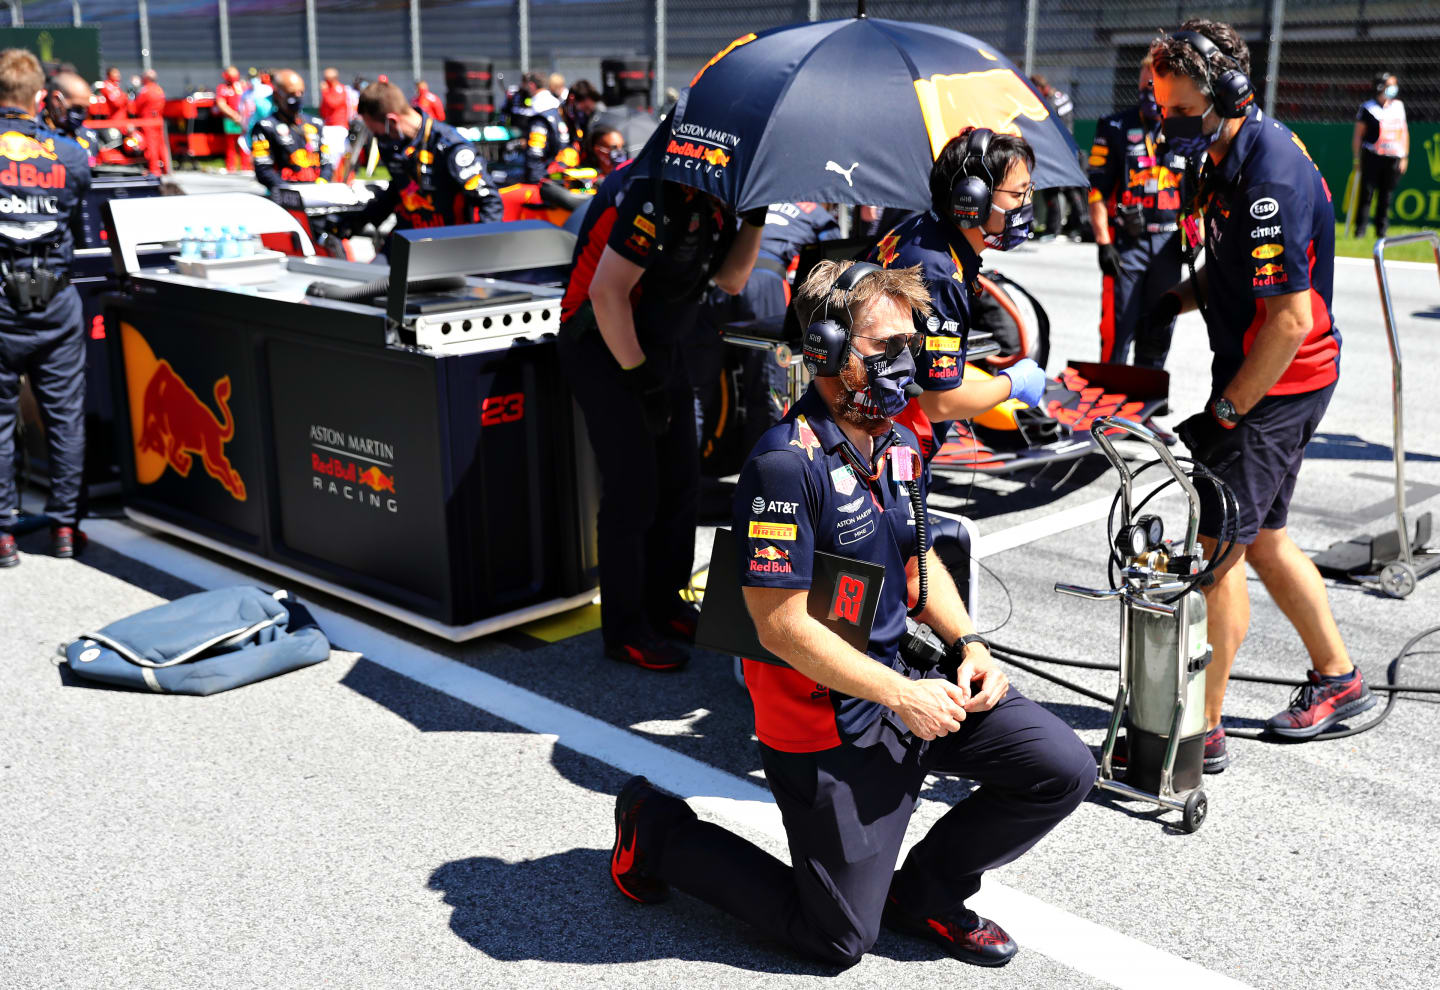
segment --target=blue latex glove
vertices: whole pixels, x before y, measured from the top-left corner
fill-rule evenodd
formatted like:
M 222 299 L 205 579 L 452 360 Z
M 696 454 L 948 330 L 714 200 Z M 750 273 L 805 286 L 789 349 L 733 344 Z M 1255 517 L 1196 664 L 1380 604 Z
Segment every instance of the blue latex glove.
M 1023 358 L 1010 367 L 1003 370 L 1001 374 L 1011 379 L 1011 391 L 1010 398 L 1017 399 L 1031 406 L 1036 406 L 1043 395 L 1046 387 L 1046 377 L 1044 372 L 1033 359 Z

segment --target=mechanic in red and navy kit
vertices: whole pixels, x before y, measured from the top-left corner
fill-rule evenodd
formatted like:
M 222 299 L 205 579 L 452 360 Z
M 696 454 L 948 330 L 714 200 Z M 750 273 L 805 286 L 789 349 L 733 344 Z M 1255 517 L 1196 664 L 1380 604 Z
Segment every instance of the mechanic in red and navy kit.
M 34 116 L 45 98 L 45 78 L 36 56 L 20 48 L 0 51 L 0 211 L 0 350 L 0 568 L 20 563 L 11 529 L 20 506 L 14 471 L 15 427 L 22 373 L 28 377 L 45 425 L 51 483 L 45 509 L 52 526 L 52 550 L 57 557 L 70 557 L 84 548 L 84 535 L 79 531 L 85 447 L 86 346 L 80 297 L 69 279 L 76 236 L 83 236 L 79 207 L 92 182 L 86 153 L 79 145 L 44 128 Z
M 1174 329 L 1174 320 L 1151 327 L 1144 319 L 1161 295 L 1181 280 L 1179 217 L 1185 161 L 1169 142 L 1160 141 L 1160 114 L 1155 100 L 1152 69 L 1148 55 L 1140 68 L 1138 105 L 1099 120 L 1089 157 L 1090 215 L 1095 233 L 1102 279 L 1100 324 L 1101 362 L 1130 363 L 1133 342 L 1135 366 L 1163 369 Z
M 1339 635 L 1319 571 L 1286 531 L 1288 509 L 1307 445 L 1325 412 L 1338 380 L 1341 339 L 1331 311 L 1335 218 L 1330 192 L 1302 143 L 1289 129 L 1254 106 L 1247 46 L 1229 25 L 1196 19 L 1152 45 L 1156 92 L 1168 141 L 1186 156 L 1207 159 L 1198 196 L 1205 222 L 1206 263 L 1195 284 L 1187 281 L 1160 301 L 1172 313 L 1201 304 L 1213 352 L 1211 397 L 1206 409 L 1184 421 L 1176 431 L 1195 456 L 1233 489 L 1240 511 L 1236 547 L 1205 591 L 1213 659 L 1207 681 L 1205 770 L 1216 773 L 1228 763 L 1221 712 L 1229 671 L 1248 628 L 1249 602 L 1245 565 L 1249 562 L 1307 647 L 1313 669 L 1287 709 L 1266 721 L 1269 732 L 1302 740 L 1376 704 Z M 1219 533 L 1220 506 L 1209 485 L 1202 485 L 1201 533 L 1206 556 L 1213 559 Z
M 690 656 L 681 644 L 694 641 L 698 612 L 679 597 L 691 580 L 700 484 L 697 433 L 692 412 L 694 395 L 681 351 L 692 335 L 702 296 L 710 282 L 733 295 L 743 291 L 756 259 L 766 208 L 745 213 L 738 231 L 734 214 L 717 200 L 690 187 L 670 182 L 657 183 L 633 164 L 612 172 L 591 200 L 579 232 L 568 286 L 562 301 L 558 348 L 562 369 L 583 412 L 601 478 L 598 536 L 602 633 L 607 657 L 650 670 L 667 671 L 682 669 Z
M 925 391 L 898 419 L 916 432 L 927 464 L 944 444 L 952 422 L 977 415 L 1013 397 L 1034 406 L 1045 392 L 1045 374 L 1033 360 L 1024 357 L 992 378 L 984 375 L 965 382 L 966 341 L 973 325 L 971 305 L 979 291 L 980 253 L 988 248 L 1007 251 L 1029 239 L 1033 217 L 1031 171 L 1035 163 L 1033 151 L 1023 138 L 969 127 L 945 144 L 930 171 L 931 209 L 906 220 L 882 238 L 867 259 L 888 269 L 919 266 L 934 308 L 924 317 L 917 316 L 916 330 L 924 333 L 925 349 L 918 361 L 917 380 Z
M 1013 958 L 1017 945 L 999 926 L 965 906 L 986 871 L 1017 859 L 1075 809 L 1094 785 L 1097 768 L 1089 750 L 1058 717 L 1013 690 L 973 627 L 955 586 L 931 547 L 920 545 L 909 485 L 926 490 L 914 433 L 892 421 L 913 379 L 920 338 L 911 319 L 928 314 L 929 296 L 916 268 L 882 270 L 870 264 L 824 261 L 805 280 L 795 304 L 817 375 L 801 400 L 762 438 L 740 474 L 733 515 L 741 585 L 761 643 L 789 666 L 744 661 L 765 776 L 783 816 L 792 866 L 718 826 L 698 819 L 687 804 L 635 776 L 617 798 L 611 877 L 623 894 L 641 903 L 663 900 L 672 886 L 717 906 L 806 955 L 837 966 L 853 965 L 873 946 L 881 926 L 930 940 L 961 961 L 995 967 Z M 886 575 L 876 588 L 849 586 L 844 608 L 860 613 L 876 595 L 873 626 L 864 652 L 850 646 L 806 608 L 817 550 L 881 565 Z M 981 784 L 934 825 L 896 871 L 900 848 L 927 772 L 958 773 Z M 919 595 L 919 555 L 926 554 L 927 602 L 917 616 L 950 645 L 939 668 L 917 669 L 899 651 L 910 596 Z

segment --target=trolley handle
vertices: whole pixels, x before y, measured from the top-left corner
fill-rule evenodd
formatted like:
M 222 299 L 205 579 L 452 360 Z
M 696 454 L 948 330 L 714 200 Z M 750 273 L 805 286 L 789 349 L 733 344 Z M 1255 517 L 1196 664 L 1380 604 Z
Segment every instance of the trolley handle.
M 1188 515 L 1185 545 L 1187 553 L 1192 551 L 1198 540 L 1200 505 L 1199 496 L 1191 481 L 1162 441 L 1151 431 L 1142 425 L 1126 419 L 1106 416 L 1097 418 L 1091 428 L 1092 436 L 1120 475 L 1121 481 L 1123 516 L 1127 523 L 1131 520 L 1134 473 L 1116 450 L 1106 431 L 1113 429 L 1127 434 L 1148 444 L 1154 451 L 1186 496 L 1188 504 Z
M 1053 589 L 1059 593 L 1088 600 L 1103 601 L 1118 599 L 1128 606 L 1138 610 L 1165 616 L 1175 616 L 1178 610 L 1175 605 L 1153 602 L 1128 588 L 1112 589 L 1097 589 L 1057 582 Z

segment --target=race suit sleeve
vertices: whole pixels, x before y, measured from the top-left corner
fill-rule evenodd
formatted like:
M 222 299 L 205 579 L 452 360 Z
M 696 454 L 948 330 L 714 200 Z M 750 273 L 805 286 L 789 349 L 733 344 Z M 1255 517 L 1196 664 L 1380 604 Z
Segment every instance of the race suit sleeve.
M 1089 202 L 1098 202 L 1110 199 L 1115 193 L 1121 179 L 1125 160 L 1125 149 L 1122 135 L 1116 125 L 1115 117 L 1102 118 L 1098 123 L 1089 156 L 1087 174 L 1090 185 Z
M 263 121 L 257 121 L 252 127 L 250 135 L 250 149 L 253 160 L 256 180 L 268 190 L 276 188 L 282 182 L 271 153 L 272 135 Z
M 547 172 L 547 165 L 550 157 L 547 153 L 551 142 L 548 122 L 541 116 L 531 117 L 527 135 L 524 173 L 526 182 L 537 182 L 544 178 Z
M 925 389 L 931 391 L 948 391 L 961 385 L 966 357 L 966 339 L 970 326 L 968 290 L 964 283 L 953 278 L 926 281 L 931 297 L 933 313 L 926 322 L 916 315 L 917 329 L 923 329 L 925 336 L 924 347 L 917 361 L 917 382 Z
M 606 245 L 627 260 L 643 268 L 650 267 L 660 217 L 651 198 L 652 192 L 648 179 L 632 183 L 616 207 L 616 214 Z
M 484 161 L 470 144 L 464 143 L 447 148 L 445 166 L 452 181 L 462 192 L 468 205 L 473 207 L 480 222 L 499 222 L 503 217 L 503 204 Z
M 1261 181 L 1246 187 L 1234 208 L 1244 210 L 1251 237 L 1240 245 L 1250 256 L 1244 260 L 1252 268 L 1252 296 L 1259 298 L 1304 291 L 1310 288 L 1310 252 L 1314 205 L 1308 183 L 1274 183 Z
M 802 455 L 788 450 L 773 450 L 754 457 L 743 466 L 733 502 L 733 522 L 741 586 L 803 589 L 811 587 L 815 521 L 819 506 Z M 801 416 L 792 425 L 792 430 L 810 430 Z

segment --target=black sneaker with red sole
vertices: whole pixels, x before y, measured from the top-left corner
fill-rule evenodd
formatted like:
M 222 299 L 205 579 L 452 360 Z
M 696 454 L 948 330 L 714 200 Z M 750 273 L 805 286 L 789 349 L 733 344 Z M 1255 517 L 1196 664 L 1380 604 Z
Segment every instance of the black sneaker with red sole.
M 1326 681 L 1314 670 L 1307 672 L 1307 682 L 1296 689 L 1287 708 L 1266 721 L 1265 726 L 1268 731 L 1284 738 L 1299 739 L 1312 738 L 1345 719 L 1362 713 L 1376 706 L 1377 698 L 1367 687 L 1359 670 L 1355 667 L 1355 676 L 1347 682 Z
M 628 643 L 607 645 L 604 652 L 607 657 L 648 670 L 664 672 L 679 671 L 685 667 L 689 659 L 689 653 L 676 645 L 668 643 L 653 635 L 644 635 Z
M 51 529 L 52 547 L 52 555 L 58 558 L 71 558 L 83 552 L 88 544 L 88 537 L 76 527 L 61 526 Z
M 6 568 L 16 566 L 20 563 L 20 559 L 16 542 L 12 534 L 8 532 L 0 532 L 0 568 Z
M 644 776 L 635 776 L 625 783 L 616 799 L 615 814 L 616 836 L 611 859 L 611 878 L 622 894 L 638 903 L 659 903 L 669 898 L 670 886 L 656 874 L 659 846 L 667 830 L 696 817 L 692 809 L 678 798 L 658 790 Z
M 967 909 L 936 917 L 922 917 L 905 912 L 893 894 L 888 895 L 882 916 L 882 924 L 892 931 L 921 938 L 936 944 L 952 957 L 972 965 L 995 967 L 1006 965 L 1018 953 L 1018 945 L 1001 927 Z

